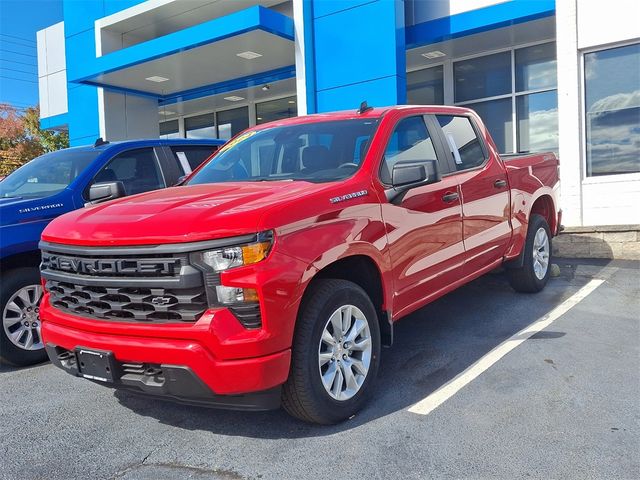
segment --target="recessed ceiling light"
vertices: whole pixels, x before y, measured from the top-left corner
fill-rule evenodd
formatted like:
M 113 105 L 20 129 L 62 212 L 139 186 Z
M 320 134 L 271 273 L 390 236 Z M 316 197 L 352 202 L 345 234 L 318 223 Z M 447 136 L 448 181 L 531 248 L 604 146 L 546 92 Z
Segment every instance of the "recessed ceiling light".
M 433 59 L 446 56 L 446 54 L 440 51 L 436 51 L 438 50 L 429 52 L 427 52 L 420 55 L 428 59 Z
M 244 100 L 244 97 L 236 96 L 227 96 L 229 97 L 224 97 L 224 99 L 230 101 L 235 102 L 239 101 Z
M 250 60 L 260 57 L 264 55 L 254 52 L 250 51 L 247 51 L 236 54 L 239 57 Z
M 172 115 L 176 113 L 176 112 L 168 110 L 161 110 L 159 113 L 162 115 Z
M 262 117 L 257 117 L 257 120 L 262 120 Z
M 146 77 L 146 80 L 153 82 L 159 83 L 164 82 L 169 80 L 170 79 L 160 76 L 152 76 L 150 77 Z
M 288 103 L 290 104 L 294 104 L 297 103 L 293 100 L 289 100 Z

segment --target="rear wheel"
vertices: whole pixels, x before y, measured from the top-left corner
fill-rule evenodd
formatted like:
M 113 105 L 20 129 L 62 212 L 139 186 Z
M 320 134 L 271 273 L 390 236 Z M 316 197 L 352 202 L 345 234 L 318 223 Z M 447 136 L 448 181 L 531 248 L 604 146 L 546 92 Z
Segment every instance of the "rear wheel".
M 342 280 L 322 279 L 314 282 L 306 296 L 299 315 L 293 347 L 291 372 L 283 390 L 283 405 L 288 413 L 309 423 L 332 424 L 348 418 L 357 412 L 369 397 L 378 371 L 380 351 L 380 332 L 375 308 L 364 290 L 354 283 Z
M 523 255 L 523 266 L 516 268 L 511 268 L 507 270 L 511 286 L 518 292 L 532 293 L 537 292 L 543 289 L 549 279 L 551 262 L 551 240 L 550 229 L 545 218 L 540 215 L 534 214 L 530 219 Z
M 43 293 L 40 281 L 40 276 L 38 268 L 21 268 L 4 273 L 0 293 L 0 312 L 2 316 L 2 327 L 0 331 L 0 362 L 20 366 L 25 366 L 41 362 L 47 359 L 40 332 L 39 304 Z

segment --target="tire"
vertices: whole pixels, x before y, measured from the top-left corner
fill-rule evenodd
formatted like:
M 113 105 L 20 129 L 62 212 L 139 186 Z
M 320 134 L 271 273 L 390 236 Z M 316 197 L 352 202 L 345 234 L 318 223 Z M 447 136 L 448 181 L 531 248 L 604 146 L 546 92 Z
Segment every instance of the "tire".
M 39 304 L 42 296 L 42 288 L 40 282 L 40 273 L 37 267 L 15 269 L 3 273 L 2 283 L 0 287 L 0 314 L 1 318 L 0 335 L 0 363 L 18 366 L 26 366 L 45 361 L 47 357 L 40 334 Z M 26 321 L 29 326 L 24 326 Z
M 370 299 L 362 288 L 349 281 L 333 279 L 320 279 L 313 282 L 304 297 L 298 317 L 292 351 L 292 359 L 289 377 L 283 388 L 282 405 L 290 415 L 307 422 L 328 425 L 337 423 L 350 417 L 360 410 L 369 397 L 376 379 L 380 360 L 380 332 L 376 311 Z M 335 332 L 332 320 L 348 321 L 354 329 L 346 328 L 347 335 Z M 327 342 L 327 335 L 339 337 L 345 341 Z M 350 370 L 351 376 L 348 382 L 345 376 Z M 323 378 L 329 383 L 329 387 L 324 387 Z M 329 381 L 333 372 L 336 372 L 333 381 Z M 371 349 L 367 345 L 367 338 Z
M 541 291 L 547 283 L 550 275 L 551 263 L 552 240 L 549 226 L 545 218 L 535 213 L 531 218 L 529 223 L 523 255 L 523 265 L 520 267 L 507 269 L 510 284 L 515 291 L 526 293 L 535 293 Z M 546 244 L 544 240 L 540 246 L 540 240 L 546 238 Z M 535 250 L 540 253 L 534 253 Z

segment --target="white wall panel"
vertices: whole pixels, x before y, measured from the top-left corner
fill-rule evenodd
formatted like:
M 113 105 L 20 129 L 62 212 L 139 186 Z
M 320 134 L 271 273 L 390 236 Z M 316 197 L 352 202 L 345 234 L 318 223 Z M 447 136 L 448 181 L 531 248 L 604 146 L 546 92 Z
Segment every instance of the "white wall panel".
M 40 113 L 40 118 L 43 118 L 51 116 L 49 112 L 49 97 L 48 80 L 48 76 L 43 76 L 38 78 L 39 97 Z
M 65 50 L 64 23 L 61 22 L 50 27 L 45 30 L 46 40 L 47 68 L 47 73 L 52 74 L 66 69 Z
M 47 74 L 47 67 L 46 44 L 46 36 L 45 34 L 46 30 L 41 30 L 36 33 L 37 43 L 37 52 L 38 74 L 39 77 L 43 76 Z
M 59 115 L 68 112 L 67 93 L 67 83 L 66 70 L 62 70 L 48 76 L 48 116 Z
M 406 2 L 405 12 L 406 16 L 407 24 L 411 25 L 421 23 L 432 20 L 483 8 L 497 4 L 504 3 L 510 0 L 431 0 L 427 1 L 423 0 L 411 0 Z
M 44 118 L 68 112 L 67 91 L 66 64 L 65 50 L 64 21 L 37 32 L 37 45 L 39 88 L 40 118 Z
M 605 3 L 593 0 L 585 0 L 577 2 L 578 48 L 584 49 L 616 42 L 626 41 L 634 39 L 640 39 L 640 3 L 636 0 L 609 0 Z

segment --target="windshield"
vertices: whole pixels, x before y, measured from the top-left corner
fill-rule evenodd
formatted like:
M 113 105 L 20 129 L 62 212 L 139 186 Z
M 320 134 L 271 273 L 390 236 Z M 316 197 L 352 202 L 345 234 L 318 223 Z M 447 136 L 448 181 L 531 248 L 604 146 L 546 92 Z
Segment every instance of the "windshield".
M 62 191 L 102 152 L 90 150 L 91 151 L 66 149 L 45 154 L 34 159 L 16 170 L 0 182 L 0 198 L 16 197 L 21 198 L 41 198 L 53 195 Z
M 263 130 L 245 132 L 222 147 L 219 153 L 187 182 L 189 185 L 218 182 L 237 181 L 303 180 L 314 182 L 326 182 L 339 180 L 351 176 L 359 167 L 365 155 L 371 138 L 377 124 L 377 119 L 331 121 L 267 128 Z

